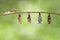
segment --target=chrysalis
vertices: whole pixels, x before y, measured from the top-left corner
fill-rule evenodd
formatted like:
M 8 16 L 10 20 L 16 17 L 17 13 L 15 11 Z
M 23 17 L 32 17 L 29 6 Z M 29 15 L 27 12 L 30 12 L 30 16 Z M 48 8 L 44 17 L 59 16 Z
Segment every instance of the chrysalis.
M 48 17 L 48 24 L 52 23 L 51 22 L 51 17 L 49 12 Z
M 39 11 L 38 22 L 39 23 L 43 22 L 42 21 L 42 18 L 40 13 Z
M 31 17 L 29 12 L 28 14 L 27 20 L 30 24 L 31 22 Z
M 18 16 L 18 20 L 21 25 L 22 23 L 22 19 L 19 11 Z

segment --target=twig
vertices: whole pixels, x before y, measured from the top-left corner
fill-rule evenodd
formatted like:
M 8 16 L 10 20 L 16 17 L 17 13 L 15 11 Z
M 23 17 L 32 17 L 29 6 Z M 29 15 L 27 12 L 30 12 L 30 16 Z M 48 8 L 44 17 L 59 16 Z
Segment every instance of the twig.
M 22 13 L 40 13 L 49 14 L 47 13 L 54 14 L 60 16 L 60 14 L 49 12 L 19 12 Z M 14 12 L 16 13 L 10 13 L 4 14 L 0 14 L 0 16 L 12 15 L 13 14 L 18 14 L 18 12 Z

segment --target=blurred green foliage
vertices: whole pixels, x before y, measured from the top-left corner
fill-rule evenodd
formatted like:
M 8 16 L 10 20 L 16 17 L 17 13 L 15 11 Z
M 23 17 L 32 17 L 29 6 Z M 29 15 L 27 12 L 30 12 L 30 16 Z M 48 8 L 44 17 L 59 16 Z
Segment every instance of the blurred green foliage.
M 34 13 L 31 14 L 32 22 L 31 24 L 28 23 L 26 17 L 27 19 L 27 12 L 26 14 L 22 13 L 24 14 L 21 13 L 23 21 L 23 24 L 19 24 L 18 20 L 17 19 L 18 15 L 17 14 L 4 16 L 0 16 L 0 40 L 60 40 L 60 16 L 51 14 L 52 21 L 51 24 L 48 24 L 47 22 L 47 18 L 48 14 L 42 14 L 42 24 L 38 24 L 37 21 L 38 14 L 32 14 Z M 19 12 L 20 10 L 20 12 L 24 12 L 31 11 L 31 12 L 34 11 L 32 12 L 36 11 L 34 12 L 39 11 L 45 11 L 49 12 L 60 13 L 60 0 L 0 0 L 0 14 L 2 14 L 7 11 L 14 9 L 15 9 Z

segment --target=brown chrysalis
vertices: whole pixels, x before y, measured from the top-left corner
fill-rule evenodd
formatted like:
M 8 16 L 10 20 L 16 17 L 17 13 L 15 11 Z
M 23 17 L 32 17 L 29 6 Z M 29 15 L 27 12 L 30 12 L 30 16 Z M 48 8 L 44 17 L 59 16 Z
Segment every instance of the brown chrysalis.
M 48 24 L 52 23 L 51 22 L 51 17 L 49 12 L 48 17 Z
M 31 17 L 29 11 L 28 14 L 27 20 L 30 24 L 31 22 Z
M 18 14 L 18 20 L 20 24 L 22 24 L 22 20 L 20 12 Z

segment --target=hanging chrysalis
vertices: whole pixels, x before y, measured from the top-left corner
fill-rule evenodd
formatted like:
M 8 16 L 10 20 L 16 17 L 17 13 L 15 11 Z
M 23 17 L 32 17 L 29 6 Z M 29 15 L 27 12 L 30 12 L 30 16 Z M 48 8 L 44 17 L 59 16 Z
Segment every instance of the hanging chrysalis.
M 51 17 L 49 12 L 48 17 L 48 24 L 52 23 L 51 22 Z
M 39 11 L 38 22 L 39 23 L 43 22 L 42 21 L 42 18 L 40 13 Z
M 21 25 L 22 23 L 22 19 L 19 11 L 18 16 L 18 20 Z
M 27 20 L 30 24 L 31 22 L 31 17 L 29 11 L 28 14 Z

